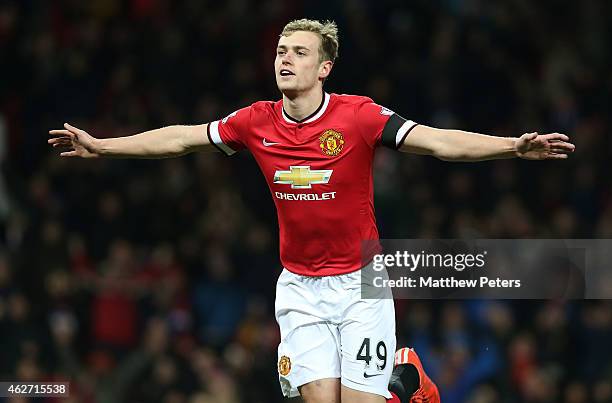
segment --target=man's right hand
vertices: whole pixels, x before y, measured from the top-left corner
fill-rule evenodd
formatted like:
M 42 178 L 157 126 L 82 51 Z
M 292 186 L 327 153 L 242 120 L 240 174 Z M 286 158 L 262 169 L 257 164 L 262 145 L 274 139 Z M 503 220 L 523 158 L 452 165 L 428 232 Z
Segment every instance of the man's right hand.
M 54 136 L 47 141 L 54 147 L 67 148 L 68 150 L 60 153 L 60 156 L 65 157 L 99 158 L 98 148 L 97 144 L 98 140 L 82 130 L 65 123 L 64 125 L 65 129 L 59 130 L 50 130 L 49 135 Z

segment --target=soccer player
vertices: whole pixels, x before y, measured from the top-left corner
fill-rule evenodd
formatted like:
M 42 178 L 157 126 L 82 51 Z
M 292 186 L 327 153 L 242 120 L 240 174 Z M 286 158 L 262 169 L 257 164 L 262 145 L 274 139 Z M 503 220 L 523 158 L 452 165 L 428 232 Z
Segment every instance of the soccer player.
M 69 147 L 59 155 L 66 157 L 127 157 L 154 158 L 178 156 L 196 151 L 219 151 L 229 156 L 242 149 L 248 149 L 254 156 L 267 181 L 277 210 L 280 230 L 280 257 L 284 268 L 277 282 L 275 313 L 282 333 L 278 350 L 278 371 L 282 391 L 287 396 L 301 395 L 305 402 L 384 402 L 392 397 L 389 388 L 396 346 L 394 305 L 392 299 L 360 299 L 360 270 L 363 266 L 361 240 L 378 240 L 373 203 L 372 164 L 375 150 L 381 146 L 405 152 L 429 155 L 448 161 L 476 161 L 516 157 L 528 159 L 565 159 L 574 149 L 567 136 L 557 133 L 548 134 L 528 133 L 516 138 L 499 137 L 454 130 L 444 130 L 426 126 L 405 118 L 363 96 L 329 94 L 322 89 L 339 51 L 336 23 L 302 19 L 288 23 L 280 34 L 274 64 L 276 81 L 283 98 L 275 102 L 258 102 L 238 110 L 221 120 L 194 126 L 170 126 L 125 137 L 98 139 L 67 123 L 62 130 L 51 130 L 49 143 L 56 147 Z M 415 354 L 400 350 L 395 360 L 401 370 L 394 378 L 390 389 L 404 382 L 402 401 L 439 401 L 435 387 L 426 376 Z M 364 251 L 366 260 L 377 250 Z

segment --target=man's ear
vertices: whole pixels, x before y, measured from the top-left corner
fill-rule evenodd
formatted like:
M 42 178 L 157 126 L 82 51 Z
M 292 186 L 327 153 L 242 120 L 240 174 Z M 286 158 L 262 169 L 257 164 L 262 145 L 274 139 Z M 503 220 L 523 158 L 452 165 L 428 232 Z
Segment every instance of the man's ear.
M 329 61 L 325 61 L 320 64 L 319 73 L 319 78 L 324 79 L 328 77 L 331 72 L 333 66 L 333 62 L 328 60 Z

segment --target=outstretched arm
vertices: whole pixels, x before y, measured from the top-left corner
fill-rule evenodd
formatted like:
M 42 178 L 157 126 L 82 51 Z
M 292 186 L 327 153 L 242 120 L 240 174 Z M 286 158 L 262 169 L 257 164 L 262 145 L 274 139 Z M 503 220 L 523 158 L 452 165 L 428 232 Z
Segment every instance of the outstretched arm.
M 59 156 L 66 157 L 96 158 L 101 157 L 128 158 L 163 158 L 179 156 L 196 151 L 212 151 L 217 149 L 209 141 L 207 134 L 207 124 L 190 126 L 184 125 L 167 126 L 162 128 L 144 132 L 130 136 L 100 139 L 92 136 L 85 131 L 64 123 L 64 129 L 48 131 L 52 137 L 47 142 L 53 146 L 65 149 Z
M 527 133 L 518 138 L 504 137 L 499 137 L 457 130 L 439 129 L 417 124 L 410 132 L 404 140 L 400 148 L 401 151 L 434 156 L 444 161 L 478 161 L 519 157 L 526 159 L 538 160 L 545 159 L 565 159 L 575 149 L 574 145 L 568 142 L 569 138 L 565 134 L 555 133 L 541 135 L 537 133 Z

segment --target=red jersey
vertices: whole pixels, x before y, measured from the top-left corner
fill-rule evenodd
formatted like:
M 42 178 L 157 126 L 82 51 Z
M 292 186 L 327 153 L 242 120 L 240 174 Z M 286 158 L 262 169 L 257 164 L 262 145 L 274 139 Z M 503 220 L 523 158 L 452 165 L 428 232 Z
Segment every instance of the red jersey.
M 312 115 L 300 121 L 293 119 L 284 111 L 282 102 L 257 102 L 207 126 L 210 141 L 228 156 L 245 147 L 253 154 L 266 179 L 276 206 L 280 230 L 280 256 L 283 266 L 290 271 L 301 275 L 320 276 L 345 274 L 362 268 L 362 260 L 371 257 L 377 250 L 368 251 L 362 256 L 362 240 L 378 240 L 373 201 L 373 182 L 372 167 L 375 148 L 381 144 L 397 149 L 409 132 L 416 124 L 375 103 L 367 97 L 323 93 L 322 103 Z

